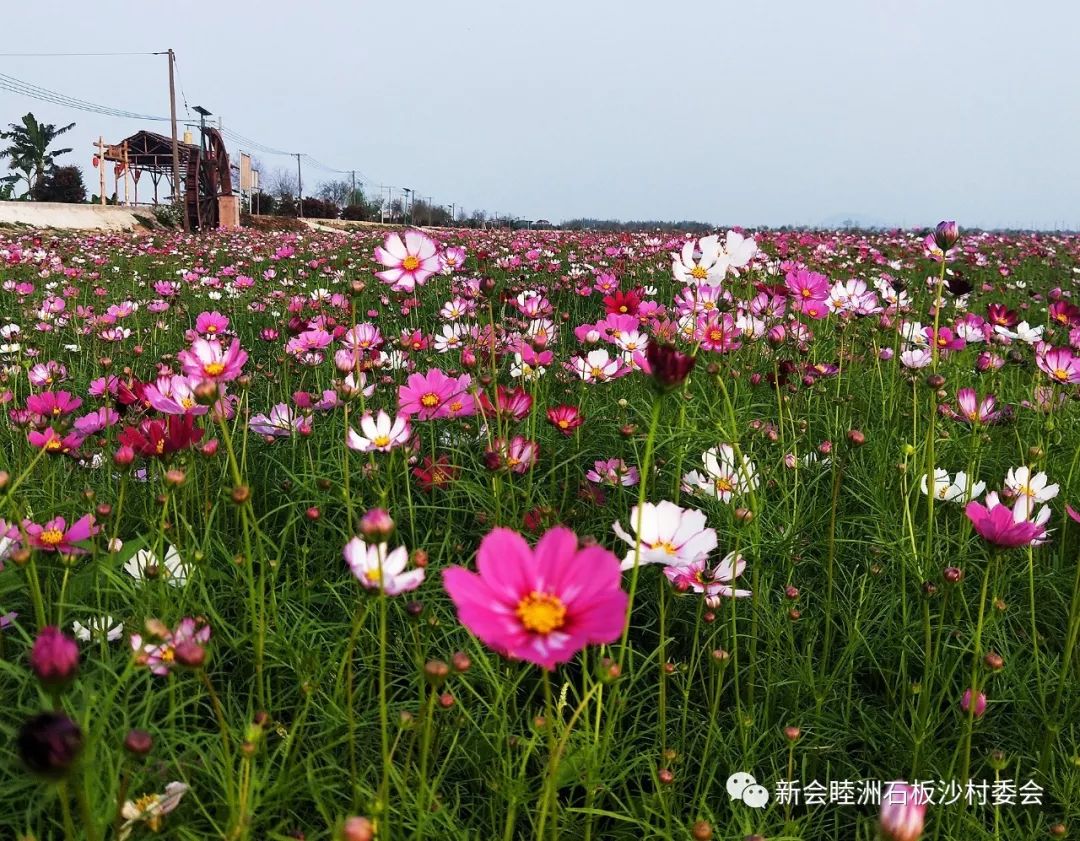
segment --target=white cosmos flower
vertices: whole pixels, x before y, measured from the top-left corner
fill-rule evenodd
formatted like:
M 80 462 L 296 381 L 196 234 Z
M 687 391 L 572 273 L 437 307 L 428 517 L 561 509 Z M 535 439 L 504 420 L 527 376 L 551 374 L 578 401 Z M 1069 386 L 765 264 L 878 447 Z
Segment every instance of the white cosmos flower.
M 422 567 L 407 571 L 408 551 L 403 545 L 387 553 L 387 544 L 370 545 L 358 537 L 353 537 L 346 545 L 343 552 L 347 565 L 364 588 L 380 590 L 391 596 L 416 589 L 424 581 L 425 571 Z
M 630 526 L 638 536 L 633 537 L 623 529 L 619 521 L 612 524 L 615 534 L 631 546 L 621 566 L 624 571 L 633 568 L 635 560 L 635 551 L 640 542 L 639 565 L 658 563 L 674 567 L 685 566 L 712 552 L 717 546 L 718 542 L 715 530 L 706 526 L 706 517 L 702 512 L 692 509 L 684 509 L 669 500 L 655 504 L 646 502 L 640 512 L 640 531 L 638 535 L 639 508 L 635 505 L 631 510 L 629 521 Z
M 700 238 L 696 250 L 694 240 L 687 240 L 679 253 L 672 253 L 672 270 L 674 278 L 681 283 L 694 284 L 708 283 L 717 284 L 721 282 L 727 273 L 729 264 L 727 255 L 720 246 L 718 234 Z M 699 256 L 695 258 L 695 250 Z
M 103 637 L 110 642 L 120 639 L 123 635 L 123 624 L 115 622 L 111 615 L 104 615 L 88 620 L 88 625 L 84 625 L 78 621 L 73 621 L 72 626 L 74 635 L 77 639 L 87 642 L 95 638 L 99 639 Z
M 125 820 L 118 835 L 119 841 L 125 841 L 130 835 L 136 823 L 144 822 L 152 832 L 158 832 L 161 828 L 164 816 L 175 809 L 188 789 L 188 785 L 182 782 L 171 782 L 166 785 L 163 794 L 147 794 L 134 801 L 125 801 L 121 810 L 121 815 Z
M 734 274 L 738 275 L 738 269 L 745 267 L 757 253 L 758 249 L 756 241 L 730 229 L 726 236 L 724 250 L 728 267 Z
M 934 493 L 935 499 L 951 502 L 965 503 L 981 495 L 985 489 L 985 482 L 979 481 L 972 483 L 965 472 L 959 471 L 953 479 L 946 469 L 940 468 L 934 468 Z M 923 474 L 920 487 L 923 494 L 928 496 L 928 475 Z
M 125 571 L 138 580 L 144 580 L 154 577 L 164 578 L 167 583 L 173 586 L 182 586 L 187 580 L 189 573 L 188 566 L 184 563 L 175 547 L 170 545 L 165 552 L 164 562 L 160 561 L 150 549 L 141 549 L 133 555 L 124 566 Z
M 754 464 L 744 455 L 737 459 L 732 445 L 723 444 L 703 452 L 702 459 L 706 475 L 699 474 L 695 471 L 684 476 L 683 481 L 684 485 L 690 484 L 692 478 L 700 477 L 696 488 L 705 495 L 727 503 L 735 496 L 756 489 L 759 483 Z
M 1031 327 L 1027 321 L 1022 321 L 1012 329 L 999 325 L 995 325 L 995 331 L 999 334 L 1014 340 L 1018 340 L 1030 344 L 1038 343 L 1042 338 L 1044 326 Z
M 1014 506 L 1014 515 L 1016 519 L 1030 519 L 1037 503 L 1044 503 L 1056 497 L 1059 492 L 1059 484 L 1048 484 L 1048 476 L 1043 472 L 1033 474 L 1027 466 L 1010 468 L 1006 475 L 1005 486 L 1017 497 Z
M 387 452 L 406 443 L 411 435 L 411 427 L 408 417 L 399 415 L 392 420 L 386 411 L 380 410 L 375 418 L 368 412 L 360 419 L 361 435 L 350 428 L 347 434 L 347 447 L 362 452 L 376 451 Z

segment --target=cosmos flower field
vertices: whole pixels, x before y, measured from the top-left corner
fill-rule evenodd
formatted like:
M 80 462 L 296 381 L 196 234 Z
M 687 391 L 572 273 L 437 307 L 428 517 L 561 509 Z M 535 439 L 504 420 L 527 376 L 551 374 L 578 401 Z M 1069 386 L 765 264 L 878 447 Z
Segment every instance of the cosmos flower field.
M 711 237 L 547 231 L 394 230 L 85 235 L 4 231 L 0 245 L 0 833 L 5 838 L 348 839 L 977 839 L 1071 837 L 1080 821 L 1080 243 L 1072 236 L 979 234 L 945 223 L 916 233 L 722 231 Z

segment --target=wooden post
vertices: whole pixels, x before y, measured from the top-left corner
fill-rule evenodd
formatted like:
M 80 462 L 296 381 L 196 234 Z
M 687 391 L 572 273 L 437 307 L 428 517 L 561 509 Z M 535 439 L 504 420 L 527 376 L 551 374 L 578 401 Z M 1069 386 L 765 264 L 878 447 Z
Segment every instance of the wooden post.
M 106 182 L 105 171 L 104 141 L 102 136 L 99 135 L 98 147 L 99 169 L 99 183 L 100 203 L 103 207 L 106 203 L 105 194 L 105 186 Z
M 122 146 L 121 156 L 124 169 L 123 170 L 125 185 L 124 202 L 125 206 L 130 206 L 129 199 L 129 193 L 128 186 L 129 182 L 128 173 L 128 146 L 126 140 Z

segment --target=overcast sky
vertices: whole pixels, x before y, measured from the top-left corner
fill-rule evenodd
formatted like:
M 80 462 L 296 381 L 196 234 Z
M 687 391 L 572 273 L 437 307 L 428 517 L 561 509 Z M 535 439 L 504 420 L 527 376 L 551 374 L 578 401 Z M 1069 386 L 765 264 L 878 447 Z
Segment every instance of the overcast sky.
M 6 3 L 3 52 L 148 51 L 175 48 L 183 96 L 222 117 L 225 126 L 271 147 L 305 152 L 335 168 L 356 169 L 371 183 L 411 187 L 437 202 L 554 221 L 578 216 L 699 220 L 745 225 L 838 223 L 848 217 L 871 223 L 922 225 L 953 217 L 965 226 L 1080 226 L 1080 4 L 1069 0 L 790 0 L 728 2 L 724 0 L 550 0 L 529 4 L 499 0 L 211 3 L 180 4 L 54 0 L 48 4 Z M 166 59 L 148 56 L 35 58 L 3 55 L 0 73 L 72 96 L 139 113 L 168 115 Z M 67 136 L 79 163 L 89 166 L 92 140 L 119 140 L 142 127 L 167 133 L 169 124 L 149 124 L 74 111 L 0 90 L 0 123 L 12 122 L 29 110 L 50 123 L 79 123 Z M 256 153 L 266 169 L 295 165 L 295 160 Z M 334 175 L 307 167 L 304 188 Z

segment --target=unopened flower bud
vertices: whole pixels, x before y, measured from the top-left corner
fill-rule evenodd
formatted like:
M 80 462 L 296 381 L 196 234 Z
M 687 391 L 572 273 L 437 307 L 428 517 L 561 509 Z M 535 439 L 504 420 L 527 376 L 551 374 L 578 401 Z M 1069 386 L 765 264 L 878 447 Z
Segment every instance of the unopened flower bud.
M 385 543 L 393 533 L 395 528 L 395 523 L 387 511 L 380 508 L 375 508 L 366 512 L 361 518 L 359 526 L 360 534 L 370 543 Z
M 153 746 L 153 741 L 152 737 L 148 732 L 137 729 L 131 729 L 125 736 L 123 745 L 125 750 L 131 754 L 137 756 L 144 756 L 150 753 Z

